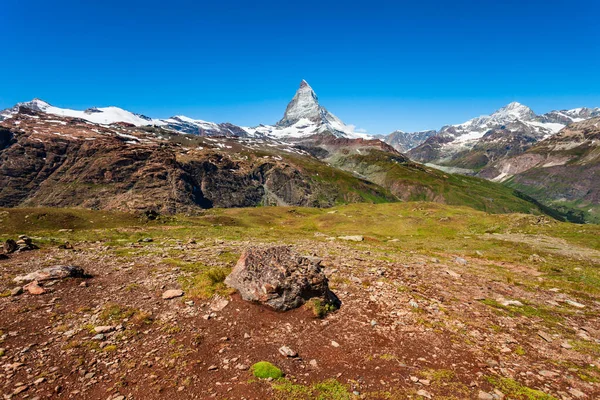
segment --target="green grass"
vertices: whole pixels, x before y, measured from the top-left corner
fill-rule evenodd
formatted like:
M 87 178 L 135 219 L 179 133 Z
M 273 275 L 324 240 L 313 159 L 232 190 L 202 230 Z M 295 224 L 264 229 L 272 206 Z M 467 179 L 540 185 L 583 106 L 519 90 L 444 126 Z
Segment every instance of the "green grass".
M 262 379 L 268 379 L 266 378 L 277 379 L 283 377 L 283 372 L 277 367 L 271 363 L 266 361 L 260 361 L 251 366 L 251 370 L 252 374 L 256 377 Z
M 527 387 L 512 379 L 495 376 L 488 376 L 484 378 L 492 385 L 500 390 L 506 395 L 517 400 L 558 400 L 558 399 L 541 391 Z
M 289 400 L 349 400 L 358 398 L 351 393 L 347 387 L 335 379 L 329 379 L 310 385 L 295 384 L 285 379 L 274 382 L 273 387 L 279 394 L 278 398 Z

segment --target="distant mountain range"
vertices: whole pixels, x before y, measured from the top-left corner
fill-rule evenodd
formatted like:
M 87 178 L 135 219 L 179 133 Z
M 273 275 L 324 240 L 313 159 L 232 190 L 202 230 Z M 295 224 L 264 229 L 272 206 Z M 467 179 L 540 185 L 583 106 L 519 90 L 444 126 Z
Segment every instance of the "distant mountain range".
M 210 148 L 213 152 L 238 147 L 236 140 L 244 140 L 242 147 L 252 149 L 254 156 L 266 151 L 278 160 L 285 154 L 295 155 L 294 168 L 297 178 L 269 180 L 275 187 L 268 187 L 263 173 L 253 172 L 247 179 L 259 179 L 252 184 L 264 187 L 254 194 L 251 201 L 237 193 L 241 186 L 233 185 L 234 193 L 227 194 L 232 200 L 223 201 L 223 191 L 214 189 L 212 197 L 201 201 L 201 206 L 241 206 L 263 202 L 267 204 L 312 204 L 323 189 L 315 181 L 305 198 L 290 185 L 302 186 L 297 179 L 307 181 L 305 164 L 344 171 L 359 180 L 349 186 L 345 177 L 343 189 L 333 182 L 328 183 L 336 187 L 327 199 L 313 203 L 323 206 L 344 199 L 358 201 L 375 196 L 378 200 L 394 198 L 404 200 L 419 199 L 462 204 L 476 203 L 476 208 L 492 211 L 524 210 L 511 200 L 509 206 L 497 200 L 495 205 L 485 199 L 484 193 L 497 190 L 497 186 L 483 190 L 480 181 L 457 180 L 444 189 L 444 173 L 435 173 L 431 167 L 450 173 L 473 175 L 498 182 L 519 190 L 527 201 L 541 201 L 533 208 L 549 206 L 560 209 L 559 213 L 577 221 L 600 221 L 600 200 L 596 190 L 598 157 L 597 120 L 600 115 L 600 108 L 580 108 L 537 115 L 528 107 L 516 102 L 511 103 L 488 116 L 480 116 L 461 124 L 444 126 L 438 131 L 407 132 L 395 131 L 378 139 L 356 131 L 352 125 L 347 125 L 321 105 L 315 91 L 303 80 L 280 121 L 272 125 L 244 127 L 228 123 L 217 123 L 194 119 L 180 115 L 165 119 L 156 119 L 115 107 L 92 108 L 82 111 L 55 107 L 40 99 L 18 104 L 0 113 L 1 128 L 7 130 L 0 142 L 0 152 L 8 163 L 4 165 L 4 188 L 0 190 L 0 204 L 20 204 L 25 200 L 15 193 L 32 194 L 19 176 L 19 167 L 5 170 L 14 165 L 17 155 L 10 147 L 23 132 L 39 141 L 53 143 L 72 136 L 76 142 L 83 138 L 91 142 L 104 138 L 104 132 L 129 146 L 165 141 L 188 152 Z M 367 184 L 358 196 L 350 195 L 353 186 Z M 191 185 L 201 191 L 211 185 L 203 181 Z M 230 138 L 214 145 L 210 145 L 211 138 Z M 549 185 L 564 188 L 547 195 Z M 9 187 L 18 181 L 25 192 Z M 198 149 L 188 150 L 187 142 L 196 143 Z M 222 186 L 230 179 L 222 176 L 218 180 Z M 49 201 L 27 200 L 34 204 L 45 204 Z M 40 171 L 33 167 L 31 176 L 39 176 Z M 59 159 L 69 158 L 69 154 L 60 152 Z M 54 190 L 50 180 L 42 183 Z M 215 172 L 224 173 L 218 163 Z M 191 141 L 193 136 L 208 139 Z M 245 163 L 243 169 L 257 167 Z M 287 179 L 286 190 L 276 185 L 283 185 Z M 116 167 L 105 165 L 107 171 Z M 97 162 L 93 157 L 86 162 Z M 424 167 L 412 161 L 429 165 Z M 67 195 L 62 201 L 69 203 Z
M 155 119 L 116 107 L 92 108 L 82 111 L 55 107 L 40 99 L 35 99 L 28 102 L 20 103 L 9 109 L 0 112 L 0 120 L 9 118 L 17 113 L 21 107 L 35 111 L 65 117 L 75 118 L 102 125 L 109 125 L 115 123 L 124 123 L 139 127 L 144 126 L 153 126 L 179 132 L 204 136 L 227 136 L 284 139 L 299 139 L 327 132 L 337 137 L 350 138 L 369 138 L 371 136 L 355 132 L 352 126 L 345 125 L 342 121 L 319 104 L 317 95 L 307 82 L 303 80 L 295 95 L 287 107 L 282 119 L 274 125 L 260 125 L 256 127 L 242 127 L 227 123 L 217 123 L 194 119 L 181 115 L 176 116 L 166 119 Z

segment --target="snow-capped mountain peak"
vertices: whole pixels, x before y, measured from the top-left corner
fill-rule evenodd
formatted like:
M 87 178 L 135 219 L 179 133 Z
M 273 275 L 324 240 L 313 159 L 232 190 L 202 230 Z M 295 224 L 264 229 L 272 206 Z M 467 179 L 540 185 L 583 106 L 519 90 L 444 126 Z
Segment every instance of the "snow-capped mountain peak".
M 317 123 L 321 120 L 322 116 L 321 108 L 319 104 L 317 95 L 308 83 L 304 80 L 302 80 L 299 88 L 290 102 L 287 107 L 283 118 L 275 125 L 282 127 L 288 127 L 295 124 L 302 119 L 307 119 L 313 122 Z
M 289 139 L 309 137 L 314 135 L 327 133 L 332 134 L 338 137 L 353 138 L 371 138 L 371 136 L 363 133 L 355 132 L 354 126 L 345 124 L 338 118 L 322 106 L 319 103 L 318 97 L 307 81 L 302 80 L 298 89 L 287 107 L 283 117 L 275 126 L 262 126 L 254 128 L 244 128 L 250 134 L 260 134 L 270 136 L 279 139 Z
M 529 107 L 517 102 L 512 102 L 507 105 L 501 108 L 495 112 L 490 116 L 492 120 L 499 121 L 509 121 L 518 120 L 527 121 L 532 119 L 535 117 L 535 113 Z

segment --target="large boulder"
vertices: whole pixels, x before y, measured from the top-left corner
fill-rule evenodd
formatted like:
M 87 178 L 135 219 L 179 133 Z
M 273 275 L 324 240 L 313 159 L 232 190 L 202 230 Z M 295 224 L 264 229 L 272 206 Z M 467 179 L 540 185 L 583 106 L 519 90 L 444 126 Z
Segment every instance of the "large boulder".
M 83 269 L 75 266 L 55 266 L 46 268 L 24 275 L 18 276 L 14 278 L 14 282 L 21 284 L 34 281 L 43 282 L 43 281 L 63 279 L 71 277 L 85 277 Z
M 324 302 L 339 306 L 339 299 L 329 290 L 328 281 L 321 268 L 319 259 L 312 257 L 304 257 L 294 252 L 290 247 L 282 246 L 263 248 L 254 247 L 245 250 L 230 275 L 226 278 L 225 283 L 229 286 L 238 290 L 244 300 L 261 303 L 279 311 L 284 311 L 299 307 L 311 298 L 319 298 Z

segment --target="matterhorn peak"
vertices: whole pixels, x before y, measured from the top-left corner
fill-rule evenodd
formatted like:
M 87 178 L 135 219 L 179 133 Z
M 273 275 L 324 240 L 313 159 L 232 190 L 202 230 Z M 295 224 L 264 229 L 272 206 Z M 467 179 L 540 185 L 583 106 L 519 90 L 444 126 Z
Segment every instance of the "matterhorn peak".
M 295 95 L 288 105 L 284 114 L 284 116 L 277 124 L 277 126 L 286 127 L 293 125 L 303 119 L 305 119 L 316 123 L 321 120 L 321 108 L 319 105 L 317 96 L 313 89 L 310 86 L 307 81 L 302 80 L 298 89 Z

